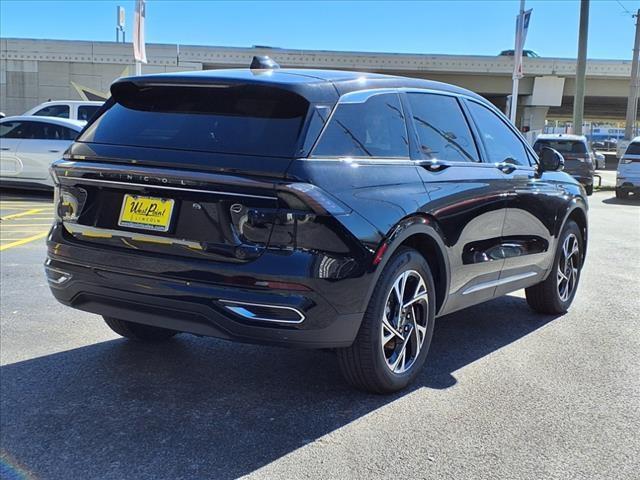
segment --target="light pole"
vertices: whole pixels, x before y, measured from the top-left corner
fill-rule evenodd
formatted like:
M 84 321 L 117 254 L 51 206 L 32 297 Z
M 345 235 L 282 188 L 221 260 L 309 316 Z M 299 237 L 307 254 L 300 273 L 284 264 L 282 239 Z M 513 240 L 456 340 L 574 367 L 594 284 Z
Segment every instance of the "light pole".
M 639 69 L 640 33 L 640 8 L 634 16 L 636 19 L 636 29 L 631 74 L 629 94 L 627 106 L 626 117 L 625 133 L 624 140 L 631 140 L 634 134 L 634 128 L 637 117 L 638 97 L 640 86 Z
M 588 26 L 589 16 L 589 0 L 581 0 L 580 9 L 579 39 L 578 42 L 578 54 L 576 70 L 576 79 L 573 114 L 574 134 L 578 135 L 582 135 L 582 129 L 584 109 L 584 100 L 587 53 Z
M 516 116 L 518 97 L 518 93 L 520 73 L 520 68 L 519 66 L 522 61 L 522 51 L 523 47 L 522 42 L 523 20 L 524 16 L 525 0 L 520 0 L 520 9 L 518 19 L 516 23 L 516 32 L 514 50 L 514 64 L 512 92 L 510 106 L 510 113 L 509 117 L 514 126 L 516 123 Z

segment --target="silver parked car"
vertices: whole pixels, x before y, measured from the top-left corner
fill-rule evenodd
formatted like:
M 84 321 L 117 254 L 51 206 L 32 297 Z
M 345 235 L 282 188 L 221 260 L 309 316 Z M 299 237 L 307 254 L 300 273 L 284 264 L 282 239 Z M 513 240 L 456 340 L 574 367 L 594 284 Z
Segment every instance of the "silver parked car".
M 49 168 L 52 162 L 61 158 L 64 152 L 79 134 L 86 122 L 52 117 L 15 116 L 0 119 L 0 185 L 5 186 L 42 187 L 53 187 L 53 182 L 49 173 Z

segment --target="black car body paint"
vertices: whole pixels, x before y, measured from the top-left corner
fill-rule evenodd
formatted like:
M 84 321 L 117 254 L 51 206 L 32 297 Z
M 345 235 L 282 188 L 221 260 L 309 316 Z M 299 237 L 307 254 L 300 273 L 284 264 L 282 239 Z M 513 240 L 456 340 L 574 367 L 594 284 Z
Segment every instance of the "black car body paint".
M 137 77 L 118 80 L 112 88 L 113 97 L 90 123 L 62 161 L 54 164 L 58 218 L 48 238 L 47 270 L 53 295 L 61 302 L 81 310 L 175 330 L 235 340 L 312 348 L 348 346 L 353 342 L 377 280 L 387 261 L 401 245 L 409 245 L 426 255 L 436 278 L 438 316 L 538 283 L 549 274 L 559 233 L 568 218 L 575 219 L 587 239 L 587 203 L 578 183 L 564 172 L 540 172 L 534 152 L 493 106 L 475 94 L 447 84 L 364 73 L 305 70 L 250 71 L 232 70 Z M 175 200 L 174 211 L 166 233 L 119 226 L 118 219 L 124 194 Z M 409 93 L 448 96 L 470 134 L 456 135 L 424 120 Z M 290 154 L 272 144 L 277 138 L 260 139 L 250 131 L 224 132 L 225 114 L 253 111 L 246 125 L 260 125 L 264 118 L 276 118 L 297 129 L 294 137 L 287 131 Z M 489 161 L 496 150 L 472 112 L 478 106 L 489 110 L 496 123 L 521 144 L 520 157 Z M 374 112 L 364 134 L 344 123 L 373 98 L 399 127 L 389 134 Z M 241 99 L 214 113 L 196 102 L 198 92 L 209 88 L 232 92 Z M 160 87 L 186 99 L 165 105 L 166 113 L 138 105 L 137 96 Z M 136 110 L 137 134 L 118 143 L 119 134 L 108 125 L 127 121 L 128 110 Z M 342 142 L 357 155 L 318 155 L 330 125 L 336 138 L 327 149 Z M 448 160 L 442 160 L 425 141 L 430 135 L 446 143 Z M 295 98 L 299 107 L 295 112 L 278 105 L 279 98 Z M 243 92 L 260 102 L 263 91 L 270 103 L 242 104 Z M 170 135 L 183 135 L 173 149 Z M 183 119 L 192 126 L 179 134 Z M 219 140 L 231 134 L 247 138 Z M 377 143 L 370 132 L 381 132 Z M 259 142 L 269 142 L 261 154 Z

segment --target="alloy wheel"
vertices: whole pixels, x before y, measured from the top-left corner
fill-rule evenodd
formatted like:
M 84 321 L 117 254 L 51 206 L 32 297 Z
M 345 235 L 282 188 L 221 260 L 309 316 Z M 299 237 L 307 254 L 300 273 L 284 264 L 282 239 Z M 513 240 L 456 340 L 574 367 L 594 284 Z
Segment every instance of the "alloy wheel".
M 407 270 L 399 275 L 393 283 L 392 287 L 387 297 L 383 314 L 380 340 L 386 365 L 394 374 L 402 374 L 411 368 L 420 354 L 426 336 L 429 310 L 429 303 L 426 283 L 421 275 L 415 270 Z
M 580 261 L 580 249 L 578 240 L 575 234 L 571 233 L 565 239 L 562 245 L 561 255 L 558 262 L 557 275 L 557 285 L 559 297 L 562 302 L 566 302 L 572 294 L 577 284 Z

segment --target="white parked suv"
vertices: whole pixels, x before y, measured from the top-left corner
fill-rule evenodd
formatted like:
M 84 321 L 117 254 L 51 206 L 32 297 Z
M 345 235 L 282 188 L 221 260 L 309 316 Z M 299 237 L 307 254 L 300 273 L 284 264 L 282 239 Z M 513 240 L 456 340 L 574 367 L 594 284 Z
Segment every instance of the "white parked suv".
M 631 191 L 637 195 L 640 191 L 640 136 L 634 138 L 628 146 L 625 152 L 619 162 L 617 170 L 616 183 L 616 198 L 626 198 Z
M 101 101 L 84 101 L 62 100 L 60 101 L 51 101 L 45 102 L 25 112 L 22 116 L 42 116 L 62 118 L 84 121 L 89 121 L 101 106 L 105 103 Z

